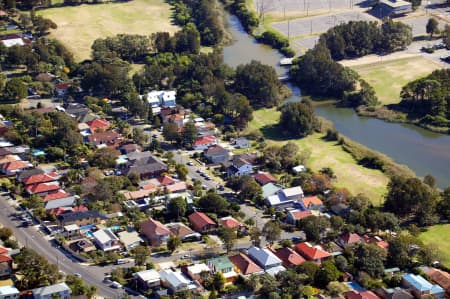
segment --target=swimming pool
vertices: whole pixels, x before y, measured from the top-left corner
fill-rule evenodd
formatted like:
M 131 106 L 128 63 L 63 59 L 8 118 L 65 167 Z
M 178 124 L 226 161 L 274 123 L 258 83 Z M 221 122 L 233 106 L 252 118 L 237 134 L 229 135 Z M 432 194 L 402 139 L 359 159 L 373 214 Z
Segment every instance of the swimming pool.
M 356 282 L 352 281 L 353 282 L 348 282 L 346 283 L 348 287 L 349 286 L 352 289 L 356 291 L 361 292 L 366 291 L 366 289 L 364 288 Z

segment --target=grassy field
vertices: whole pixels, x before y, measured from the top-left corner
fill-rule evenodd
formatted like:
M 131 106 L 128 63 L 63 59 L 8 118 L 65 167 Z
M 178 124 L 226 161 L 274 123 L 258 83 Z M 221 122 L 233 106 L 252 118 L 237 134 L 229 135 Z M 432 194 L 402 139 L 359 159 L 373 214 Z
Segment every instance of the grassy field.
M 363 79 L 373 86 L 379 99 L 384 105 L 398 103 L 400 100 L 400 92 L 403 86 L 409 82 L 427 75 L 433 71 L 441 67 L 436 63 L 420 56 L 421 57 L 416 57 L 368 64 L 353 66 L 351 67 L 360 74 Z
M 422 240 L 426 244 L 432 245 L 434 247 L 439 251 L 443 262 L 447 267 L 450 267 L 450 224 L 443 224 L 439 225 L 435 225 L 427 229 L 427 231 L 423 233 L 418 237 Z
M 380 171 L 365 168 L 357 164 L 353 157 L 342 149 L 342 147 L 334 142 L 328 142 L 323 139 L 321 134 L 314 134 L 305 138 L 290 140 L 297 144 L 300 148 L 308 148 L 311 152 L 311 157 L 307 166 L 316 171 L 326 167 L 331 167 L 335 173 L 337 178 L 336 185 L 340 187 L 345 187 L 353 194 L 364 193 L 371 199 L 374 205 L 380 205 L 385 194 L 388 181 L 388 177 Z M 249 125 L 248 131 L 256 130 L 260 129 L 270 143 L 282 144 L 288 142 L 280 134 L 275 125 L 278 121 L 280 113 L 274 109 L 262 109 L 254 112 L 254 118 Z
M 63 42 L 74 54 L 77 60 L 82 60 L 90 57 L 91 50 L 90 47 L 95 39 L 122 33 L 148 35 L 152 33 L 160 31 L 174 32 L 179 28 L 171 24 L 170 15 L 171 15 L 170 6 L 163 0 L 133 0 L 133 1 L 122 3 L 112 3 L 92 5 L 70 6 L 54 8 L 38 11 L 39 14 L 51 19 L 58 25 L 58 29 L 51 32 L 51 36 L 56 38 Z

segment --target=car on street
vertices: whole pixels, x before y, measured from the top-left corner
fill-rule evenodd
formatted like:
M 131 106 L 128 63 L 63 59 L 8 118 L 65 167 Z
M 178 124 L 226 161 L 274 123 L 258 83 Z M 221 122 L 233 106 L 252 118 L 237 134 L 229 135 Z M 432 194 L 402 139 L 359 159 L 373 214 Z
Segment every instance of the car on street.
M 115 281 L 113 281 L 111 285 L 111 287 L 117 289 L 122 288 L 122 285 L 119 283 Z
M 218 185 L 217 188 L 217 190 L 222 191 L 226 190 L 225 189 L 224 186 L 220 185 Z
M 73 275 L 79 278 L 83 277 L 82 276 L 80 273 L 76 273 Z
M 450 63 L 450 56 L 444 56 L 440 57 L 441 60 L 447 63 Z
M 181 259 L 190 259 L 190 255 L 186 254 L 182 256 Z
M 189 160 L 186 164 L 189 166 L 193 166 L 193 163 L 190 161 Z
M 202 185 L 202 189 L 205 190 L 209 189 L 208 188 L 206 185 Z
M 207 175 L 203 176 L 205 177 L 205 179 L 209 181 L 210 179 L 211 181 L 211 177 Z

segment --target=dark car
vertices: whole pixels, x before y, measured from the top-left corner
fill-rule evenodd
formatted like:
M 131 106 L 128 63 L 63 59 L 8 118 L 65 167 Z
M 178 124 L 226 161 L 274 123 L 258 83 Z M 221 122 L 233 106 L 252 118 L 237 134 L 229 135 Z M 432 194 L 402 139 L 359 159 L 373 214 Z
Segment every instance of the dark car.
M 440 58 L 441 60 L 447 63 L 450 63 L 450 56 L 444 57 L 444 56 Z

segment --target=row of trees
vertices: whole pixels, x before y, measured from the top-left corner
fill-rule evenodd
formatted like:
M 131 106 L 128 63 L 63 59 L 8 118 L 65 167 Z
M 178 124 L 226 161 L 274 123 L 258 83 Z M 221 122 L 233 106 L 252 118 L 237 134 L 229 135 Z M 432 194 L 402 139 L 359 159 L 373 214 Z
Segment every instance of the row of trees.
M 395 22 L 391 19 L 385 19 L 380 27 L 377 22 L 357 21 L 351 21 L 347 23 L 336 26 L 330 29 L 320 37 L 320 41 L 326 44 L 330 51 L 331 56 L 335 60 L 358 57 L 373 53 L 388 53 L 403 49 L 412 42 L 412 31 L 411 27 L 400 22 Z

